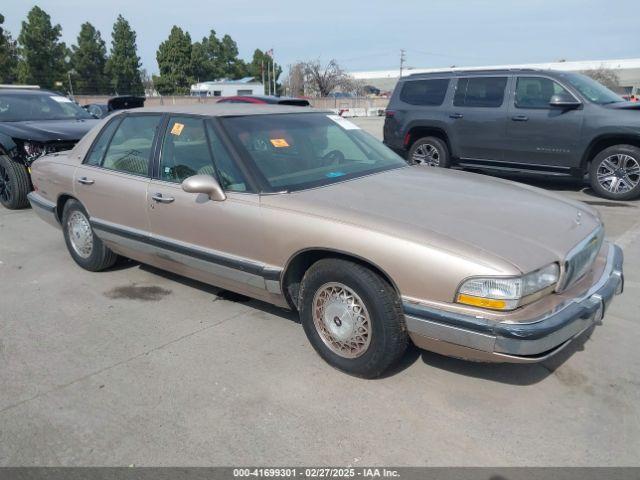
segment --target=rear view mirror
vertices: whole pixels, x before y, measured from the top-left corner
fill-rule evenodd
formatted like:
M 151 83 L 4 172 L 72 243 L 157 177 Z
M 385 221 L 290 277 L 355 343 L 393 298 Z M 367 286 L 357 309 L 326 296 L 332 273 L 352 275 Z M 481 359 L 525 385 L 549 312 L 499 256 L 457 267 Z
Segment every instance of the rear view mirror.
M 216 179 L 209 175 L 195 175 L 185 179 L 181 184 L 183 191 L 190 193 L 202 193 L 207 195 L 211 200 L 218 201 L 224 201 L 226 197 L 225 193 Z
M 551 107 L 563 108 L 568 109 L 577 108 L 582 104 L 576 98 L 570 95 L 566 94 L 556 94 L 551 97 L 549 103 Z

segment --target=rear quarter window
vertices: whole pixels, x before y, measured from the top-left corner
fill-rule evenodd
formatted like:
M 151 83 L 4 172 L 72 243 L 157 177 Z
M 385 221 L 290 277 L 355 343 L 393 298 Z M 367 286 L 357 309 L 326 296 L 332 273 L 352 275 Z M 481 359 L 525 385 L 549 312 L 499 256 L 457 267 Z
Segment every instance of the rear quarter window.
M 403 83 L 400 93 L 400 99 L 402 102 L 414 105 L 431 106 L 437 106 L 442 105 L 449 85 L 449 79 L 434 79 L 430 80 L 408 80 Z

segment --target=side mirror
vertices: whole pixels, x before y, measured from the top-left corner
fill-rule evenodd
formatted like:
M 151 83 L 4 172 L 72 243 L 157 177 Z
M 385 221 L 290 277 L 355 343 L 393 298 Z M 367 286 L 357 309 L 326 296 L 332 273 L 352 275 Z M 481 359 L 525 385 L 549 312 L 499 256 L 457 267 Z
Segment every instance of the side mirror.
M 185 179 L 182 183 L 181 186 L 184 191 L 190 193 L 202 193 L 207 195 L 212 201 L 224 201 L 226 197 L 225 193 L 216 179 L 208 175 L 195 175 Z
M 568 109 L 573 109 L 577 108 L 581 106 L 581 102 L 580 102 L 572 96 L 567 94 L 556 94 L 551 97 L 549 102 L 549 106 L 554 107 Z

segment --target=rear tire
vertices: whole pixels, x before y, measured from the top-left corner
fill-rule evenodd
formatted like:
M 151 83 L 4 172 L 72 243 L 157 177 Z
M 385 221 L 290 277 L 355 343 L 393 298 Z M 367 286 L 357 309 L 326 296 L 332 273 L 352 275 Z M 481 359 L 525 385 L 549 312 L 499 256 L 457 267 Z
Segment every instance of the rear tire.
M 596 155 L 592 160 L 589 171 L 589 179 L 592 189 L 600 196 L 614 200 L 632 200 L 640 195 L 640 148 L 630 145 L 616 145 L 605 149 Z
M 429 136 L 418 139 L 410 148 L 408 156 L 408 162 L 413 165 L 424 165 L 445 168 L 450 168 L 450 155 L 446 143 L 438 137 Z
M 29 206 L 27 195 L 31 190 L 31 186 L 27 169 L 22 165 L 9 159 L 6 155 L 0 156 L 0 202 L 6 209 L 21 209 Z
M 349 374 L 365 378 L 375 378 L 400 360 L 408 345 L 408 339 L 401 302 L 392 286 L 373 271 L 357 263 L 340 259 L 324 259 L 313 264 L 305 274 L 301 284 L 300 297 L 300 317 L 306 335 L 315 350 L 330 365 Z
M 107 247 L 103 243 L 95 234 L 89 222 L 89 216 L 83 206 L 77 200 L 68 200 L 64 206 L 62 218 L 62 226 L 64 238 L 69 252 L 73 259 L 78 265 L 86 270 L 96 272 L 106 269 L 114 265 L 119 257 Z

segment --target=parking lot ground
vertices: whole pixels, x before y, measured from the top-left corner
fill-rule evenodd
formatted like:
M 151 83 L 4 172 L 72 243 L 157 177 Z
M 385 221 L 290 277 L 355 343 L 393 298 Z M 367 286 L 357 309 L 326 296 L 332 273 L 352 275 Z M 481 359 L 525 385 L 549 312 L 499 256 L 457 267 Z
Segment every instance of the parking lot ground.
M 108 272 L 91 273 L 78 268 L 68 256 L 61 233 L 39 220 L 31 210 L 0 212 L 0 465 L 318 465 L 527 465 L 636 466 L 640 464 L 640 380 L 637 373 L 640 362 L 640 201 L 619 204 L 595 198 L 576 184 L 551 184 L 559 194 L 591 202 L 602 214 L 609 238 L 621 244 L 625 252 L 625 293 L 615 299 L 601 326 L 552 361 L 531 365 L 476 364 L 411 349 L 398 368 L 383 378 L 370 381 L 353 378 L 328 367 L 311 349 L 294 314 L 133 262 L 122 262 Z

